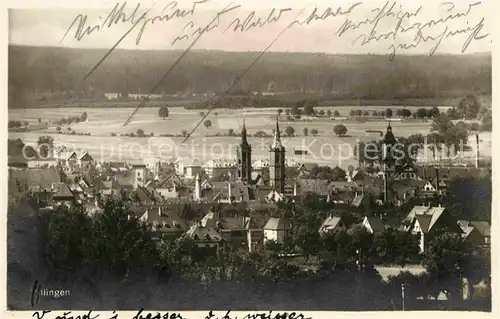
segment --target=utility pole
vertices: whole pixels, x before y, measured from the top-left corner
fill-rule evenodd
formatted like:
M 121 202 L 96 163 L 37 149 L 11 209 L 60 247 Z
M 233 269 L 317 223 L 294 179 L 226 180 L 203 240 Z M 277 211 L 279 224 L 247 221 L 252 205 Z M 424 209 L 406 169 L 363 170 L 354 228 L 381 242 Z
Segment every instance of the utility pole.
M 405 311 L 405 297 L 406 287 L 409 285 L 407 284 L 401 284 L 402 301 L 402 311 Z

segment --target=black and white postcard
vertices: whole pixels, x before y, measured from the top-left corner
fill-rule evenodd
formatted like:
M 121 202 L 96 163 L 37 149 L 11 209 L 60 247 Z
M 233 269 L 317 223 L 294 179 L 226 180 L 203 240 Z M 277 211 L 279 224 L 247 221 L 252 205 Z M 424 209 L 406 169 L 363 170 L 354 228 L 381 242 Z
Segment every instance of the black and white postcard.
M 493 1 L 347 1 L 222 0 L 90 1 L 9 1 L 5 102 L 6 148 L 4 206 L 6 210 L 6 317 L 22 313 L 31 318 L 224 318 L 301 319 L 318 318 L 316 311 L 342 312 L 461 311 L 492 313 L 493 182 Z

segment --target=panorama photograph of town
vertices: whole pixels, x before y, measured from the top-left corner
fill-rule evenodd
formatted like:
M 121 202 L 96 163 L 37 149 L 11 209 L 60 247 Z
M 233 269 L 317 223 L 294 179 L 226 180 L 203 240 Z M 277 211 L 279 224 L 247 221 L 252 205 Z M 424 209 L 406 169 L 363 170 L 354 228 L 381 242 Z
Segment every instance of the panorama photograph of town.
M 420 310 L 491 311 L 492 119 L 492 56 L 483 3 L 463 1 L 407 7 L 397 2 L 321 4 L 304 8 L 281 1 L 255 7 L 249 0 L 227 4 L 207 0 L 158 3 L 158 16 L 142 4 L 118 3 L 113 7 L 89 10 L 63 9 L 13 9 L 9 11 L 8 90 L 7 301 L 8 310 L 64 309 L 129 310 L 137 309 L 190 310 L 244 310 L 413 311 Z M 436 19 L 425 15 L 437 11 Z

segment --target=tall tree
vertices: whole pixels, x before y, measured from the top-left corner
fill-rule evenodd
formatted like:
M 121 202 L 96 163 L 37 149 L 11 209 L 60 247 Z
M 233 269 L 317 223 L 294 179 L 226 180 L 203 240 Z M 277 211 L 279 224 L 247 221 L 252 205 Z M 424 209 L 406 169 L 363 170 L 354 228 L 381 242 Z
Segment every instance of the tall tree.
M 168 117 L 169 115 L 169 111 L 167 107 L 163 106 L 159 108 L 158 112 L 158 116 L 164 119 Z
M 462 291 L 462 278 L 465 274 L 467 264 L 472 252 L 472 248 L 468 242 L 463 239 L 459 234 L 449 233 L 443 233 L 434 237 L 429 243 L 426 251 L 423 256 L 423 263 L 428 274 L 438 282 L 442 291 L 446 294 L 449 300 L 460 300 Z
M 342 136 L 346 135 L 347 131 L 348 131 L 344 124 L 339 124 L 335 126 L 333 130 L 337 136 Z
M 475 95 L 468 95 L 463 98 L 460 101 L 457 107 L 457 110 L 459 114 L 463 117 L 467 119 L 473 119 L 477 118 L 477 116 L 481 108 L 481 104 Z
M 437 132 L 440 134 L 444 134 L 446 133 L 454 126 L 452 122 L 448 116 L 444 114 L 442 114 L 437 117 L 434 118 L 431 127 L 432 130 Z
M 492 112 L 491 110 L 487 110 L 489 111 L 482 117 L 481 124 L 481 130 L 491 132 L 492 130 Z
M 385 111 L 385 116 L 389 118 L 391 118 L 393 116 L 393 112 L 391 108 L 387 108 Z
M 154 259 L 154 243 L 151 238 L 150 228 L 131 212 L 127 201 L 110 198 L 102 203 L 103 209 L 102 213 L 97 214 L 95 218 L 93 227 L 94 257 L 96 268 L 103 271 L 109 271 L 120 276 L 125 275 L 128 271 L 140 268 Z
M 39 148 L 39 155 L 43 157 L 44 158 L 48 158 L 46 157 L 51 156 L 54 146 L 54 141 L 53 137 L 47 135 L 45 136 L 40 136 L 37 141 L 37 144 Z
M 75 275 L 76 272 L 93 263 L 92 256 L 92 222 L 82 210 L 73 208 L 69 209 L 65 206 L 61 206 L 52 211 L 49 211 L 40 216 L 44 225 L 45 253 L 50 268 L 54 270 L 59 275 L 64 276 Z
M 315 114 L 314 106 L 312 104 L 308 103 L 304 106 L 304 109 L 303 114 L 307 116 L 314 116 Z
M 444 203 L 451 214 L 458 219 L 467 220 L 482 220 L 491 222 L 492 183 L 491 177 L 483 177 L 477 176 L 465 177 L 466 176 L 457 178 L 451 180 L 444 198 Z

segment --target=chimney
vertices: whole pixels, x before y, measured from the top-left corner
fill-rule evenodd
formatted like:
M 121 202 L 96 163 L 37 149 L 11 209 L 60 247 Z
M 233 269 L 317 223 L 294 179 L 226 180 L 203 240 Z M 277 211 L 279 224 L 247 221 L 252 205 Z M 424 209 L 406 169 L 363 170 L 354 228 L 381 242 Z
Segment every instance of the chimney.
M 439 178 L 439 169 L 440 168 L 436 167 L 436 192 L 438 195 L 440 191 L 439 186 L 440 181 Z
M 161 210 L 161 207 L 158 207 L 158 216 L 162 217 L 161 216 L 162 214 Z
M 297 196 L 297 189 L 298 187 L 297 182 L 295 179 L 293 191 L 293 196 Z
M 479 134 L 476 134 L 476 156 L 475 167 L 478 168 L 479 168 L 479 155 L 480 157 L 479 150 Z
M 195 178 L 195 200 L 200 200 L 201 198 L 201 179 L 198 173 Z
M 232 200 L 231 201 L 232 195 L 231 183 L 229 180 L 228 185 L 228 197 L 230 203 Z

